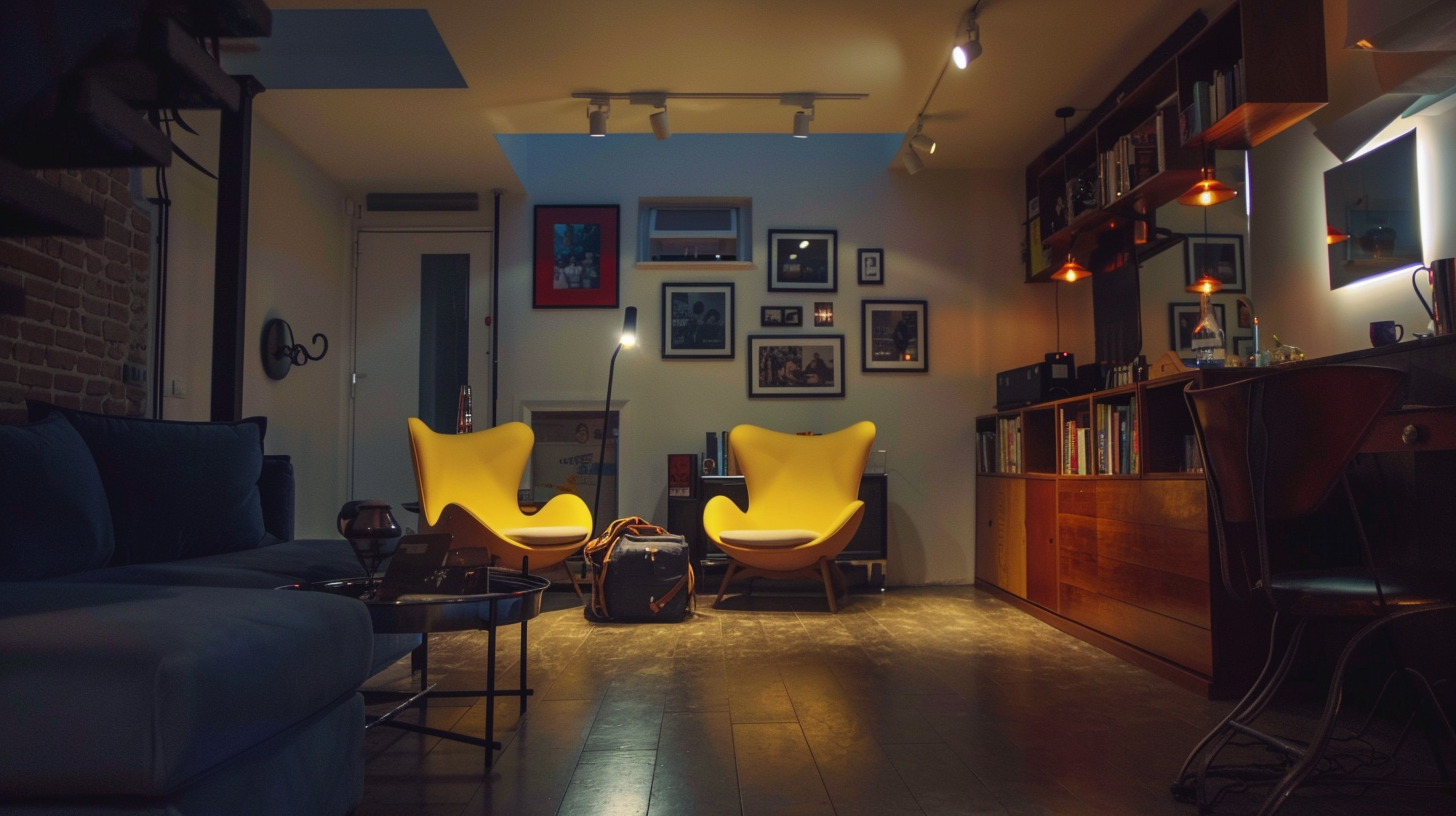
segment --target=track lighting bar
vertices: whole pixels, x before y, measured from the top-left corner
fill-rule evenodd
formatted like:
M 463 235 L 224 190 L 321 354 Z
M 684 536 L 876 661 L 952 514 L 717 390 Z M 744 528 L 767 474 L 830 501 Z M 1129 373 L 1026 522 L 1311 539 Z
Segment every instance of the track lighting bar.
M 743 93 L 729 92 L 707 93 L 655 91 L 619 92 L 574 92 L 571 97 L 588 100 L 589 135 L 605 137 L 611 99 L 626 99 L 630 105 L 645 105 L 659 108 L 648 117 L 654 136 L 660 141 L 672 136 L 666 106 L 669 99 L 750 100 L 777 100 L 779 104 L 798 108 L 793 117 L 792 135 L 797 138 L 807 138 L 810 133 L 810 124 L 815 118 L 815 104 L 822 100 L 858 100 L 867 98 L 869 94 L 849 93 L 789 92 L 783 93 Z M 927 151 L 934 152 L 933 142 Z

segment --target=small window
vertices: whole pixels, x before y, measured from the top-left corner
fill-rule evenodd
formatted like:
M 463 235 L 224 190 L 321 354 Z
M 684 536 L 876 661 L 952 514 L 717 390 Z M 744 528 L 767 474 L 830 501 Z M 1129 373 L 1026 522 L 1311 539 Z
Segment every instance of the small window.
M 641 203 L 640 222 L 643 226 L 639 244 L 639 260 L 654 262 L 707 263 L 750 260 L 751 238 L 747 224 L 748 200 L 721 200 L 665 201 L 644 199 Z

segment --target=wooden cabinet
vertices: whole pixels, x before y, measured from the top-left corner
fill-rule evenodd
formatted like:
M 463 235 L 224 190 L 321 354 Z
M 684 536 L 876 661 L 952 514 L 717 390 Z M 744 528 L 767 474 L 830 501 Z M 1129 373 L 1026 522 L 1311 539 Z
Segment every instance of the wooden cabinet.
M 1203 477 L 1191 455 L 1193 424 L 1183 400 L 1183 389 L 1192 380 L 1219 380 L 1242 375 L 1234 370 L 1192 373 L 978 418 L 977 428 L 993 427 L 998 419 L 1019 419 L 1022 448 L 1048 451 L 1027 474 L 988 473 L 977 476 L 976 582 L 1046 621 L 1191 688 L 1217 697 L 1242 694 L 1261 655 L 1261 624 L 1227 608 L 1217 581 L 1217 552 Z

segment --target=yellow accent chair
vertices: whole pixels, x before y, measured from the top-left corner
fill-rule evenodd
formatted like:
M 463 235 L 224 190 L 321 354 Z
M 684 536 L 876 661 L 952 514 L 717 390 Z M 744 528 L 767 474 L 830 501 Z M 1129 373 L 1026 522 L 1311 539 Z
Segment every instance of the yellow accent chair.
M 491 554 L 493 564 L 519 570 L 528 555 L 533 573 L 560 564 L 583 547 L 590 536 L 592 516 L 582 498 L 569 494 L 556 495 L 531 516 L 523 513 L 518 502 L 518 488 L 535 441 L 532 428 L 518 421 L 467 434 L 438 434 L 417 418 L 411 417 L 408 423 L 420 500 L 421 533 L 451 533 L 455 548 L 484 548 Z M 573 587 L 581 594 L 573 578 Z
M 745 512 L 726 496 L 715 496 L 704 507 L 702 522 L 705 533 L 731 560 L 715 604 L 721 601 L 732 580 L 759 577 L 781 579 L 804 578 L 823 581 L 831 612 L 837 612 L 836 596 L 844 583 L 834 560 L 858 530 L 865 507 L 858 497 L 859 484 L 876 431 L 874 424 L 866 420 L 836 432 L 812 437 L 781 433 L 750 425 L 740 425 L 731 430 L 728 441 L 744 476 L 750 508 Z

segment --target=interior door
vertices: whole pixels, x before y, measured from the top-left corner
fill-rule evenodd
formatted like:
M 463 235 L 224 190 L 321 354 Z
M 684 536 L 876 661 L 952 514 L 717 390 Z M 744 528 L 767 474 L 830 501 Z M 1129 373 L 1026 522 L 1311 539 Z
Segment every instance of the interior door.
M 401 504 L 418 500 L 408 438 L 406 418 L 419 417 L 438 432 L 454 432 L 460 385 L 472 386 L 474 428 L 486 428 L 490 398 L 491 253 L 493 236 L 487 231 L 363 231 L 359 232 L 356 288 L 356 331 L 353 402 L 353 442 L 351 496 L 355 499 L 381 499 L 391 503 L 402 526 L 419 529 L 418 518 L 400 510 Z

